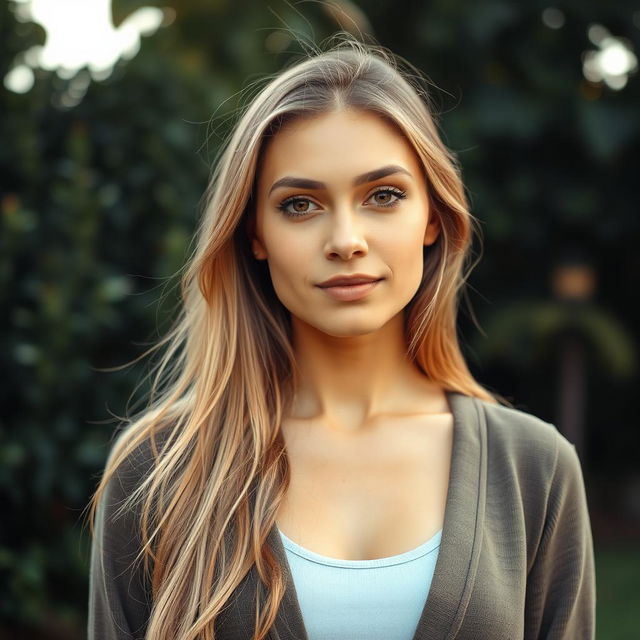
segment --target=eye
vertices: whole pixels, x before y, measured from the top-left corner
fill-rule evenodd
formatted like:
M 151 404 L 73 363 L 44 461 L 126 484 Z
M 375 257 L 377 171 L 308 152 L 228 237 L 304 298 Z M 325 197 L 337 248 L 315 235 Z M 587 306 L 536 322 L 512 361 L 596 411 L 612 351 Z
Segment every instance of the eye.
M 375 191 L 368 199 L 374 198 L 382 194 L 386 197 L 382 202 L 379 199 L 375 205 L 383 207 L 392 207 L 397 205 L 400 201 L 406 197 L 406 192 L 394 187 L 384 187 Z
M 276 207 L 280 210 L 287 216 L 291 217 L 302 216 L 314 211 L 314 209 L 310 209 L 308 205 L 313 204 L 311 200 L 299 196 L 296 196 L 285 199 Z M 290 204 L 295 208 L 293 210 L 289 209 Z M 299 204 L 301 204 L 302 208 L 298 208 Z
M 298 217 L 306 215 L 320 209 L 310 199 L 299 196 L 292 196 L 282 201 L 277 207 L 286 217 Z M 382 201 L 374 202 L 374 206 L 386 208 L 396 206 L 400 201 L 406 197 L 406 192 L 394 187 L 382 187 L 373 192 L 369 197 L 366 202 L 381 195 L 386 198 Z M 311 205 L 317 208 L 310 208 Z

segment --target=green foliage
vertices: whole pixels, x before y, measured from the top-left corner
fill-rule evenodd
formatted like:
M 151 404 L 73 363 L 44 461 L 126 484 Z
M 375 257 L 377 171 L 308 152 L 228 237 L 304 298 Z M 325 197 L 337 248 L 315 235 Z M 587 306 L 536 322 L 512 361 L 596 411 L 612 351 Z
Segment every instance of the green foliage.
M 596 574 L 598 587 L 596 620 L 597 626 L 596 637 L 608 640 L 627 640 L 637 635 L 638 621 L 637 609 L 632 605 L 640 600 L 640 589 L 637 577 L 640 570 L 640 551 L 636 548 L 628 546 L 624 547 L 599 549 L 596 553 Z
M 542 360 L 555 358 L 558 339 L 572 332 L 584 338 L 590 349 L 597 357 L 599 367 L 612 377 L 630 376 L 637 366 L 633 344 L 629 335 L 616 319 L 601 309 L 588 304 L 576 305 L 562 302 L 531 299 L 506 305 L 491 315 L 486 326 L 487 335 L 474 341 L 475 350 L 481 360 L 488 361 L 494 358 L 506 360 L 515 371 L 534 367 Z
M 2 298 L 3 372 L 0 448 L 0 485 L 6 510 L 0 535 L 0 618 L 0 634 L 18 638 L 19 629 L 48 628 L 49 637 L 82 637 L 85 619 L 89 540 L 83 512 L 101 472 L 118 420 L 110 417 L 128 413 L 127 400 L 147 368 L 133 367 L 109 373 L 104 370 L 130 362 L 167 327 L 179 297 L 179 274 L 194 230 L 212 159 L 229 123 L 235 96 L 250 73 L 273 72 L 280 66 L 276 56 L 268 56 L 256 30 L 266 25 L 266 7 L 250 11 L 214 3 L 180 2 L 176 23 L 145 40 L 141 52 L 131 62 L 119 64 L 107 81 L 90 84 L 82 100 L 70 109 L 69 97 L 89 80 L 85 70 L 69 81 L 39 70 L 34 88 L 25 95 L 0 92 L 1 124 L 0 164 L 3 176 L 0 203 L 0 294 Z M 18 53 L 44 37 L 37 26 L 15 22 L 10 5 L 2 4 L 2 38 L 0 64 L 5 74 Z M 209 118 L 216 111 L 215 129 L 208 130 Z

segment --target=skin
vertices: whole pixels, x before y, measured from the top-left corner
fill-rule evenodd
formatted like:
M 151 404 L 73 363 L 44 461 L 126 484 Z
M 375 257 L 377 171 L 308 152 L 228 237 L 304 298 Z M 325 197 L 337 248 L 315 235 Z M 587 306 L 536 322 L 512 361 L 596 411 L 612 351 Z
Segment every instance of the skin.
M 348 109 L 294 121 L 268 141 L 257 178 L 255 223 L 250 240 L 257 260 L 266 260 L 276 294 L 291 314 L 294 349 L 301 374 L 291 413 L 281 424 L 293 470 L 291 485 L 278 513 L 278 527 L 304 547 L 336 558 L 361 559 L 394 555 L 421 544 L 442 527 L 452 442 L 452 417 L 442 388 L 428 379 L 406 356 L 403 329 L 403 310 L 416 293 L 423 274 L 423 247 L 433 244 L 440 232 L 437 218 L 431 215 L 422 165 L 412 146 L 395 128 L 374 113 Z M 384 278 L 366 298 L 349 302 L 336 301 L 315 285 L 333 276 L 362 273 Z M 351 183 L 355 177 L 390 164 L 407 170 L 356 186 Z M 322 181 L 325 189 L 271 186 L 285 176 Z M 305 213 L 297 217 L 288 217 L 277 207 L 293 195 L 300 199 L 287 205 L 288 211 Z M 407 193 L 402 200 L 388 192 L 374 193 L 383 186 Z
M 423 246 L 432 245 L 441 230 L 436 217 L 430 215 L 426 181 L 420 161 L 411 145 L 394 127 L 372 112 L 347 109 L 295 121 L 270 140 L 265 149 L 257 183 L 256 226 L 251 246 L 257 259 L 266 260 L 276 294 L 292 315 L 294 346 L 302 376 L 293 415 L 325 417 L 328 423 L 352 430 L 363 428 L 377 414 L 399 411 L 438 397 L 443 398 L 420 371 L 406 358 L 403 334 L 403 310 L 417 291 L 423 272 Z M 336 274 L 363 273 L 385 278 L 365 299 L 338 303 L 315 285 Z M 272 184 L 285 176 L 309 178 L 326 183 L 326 190 L 279 187 L 269 194 Z M 387 165 L 401 165 L 410 175 L 399 173 L 354 187 L 352 178 Z M 308 199 L 288 204 L 288 211 L 309 213 L 298 217 L 287 217 L 277 206 L 291 196 Z M 390 187 L 406 192 L 404 200 L 387 192 L 373 194 L 379 187 Z

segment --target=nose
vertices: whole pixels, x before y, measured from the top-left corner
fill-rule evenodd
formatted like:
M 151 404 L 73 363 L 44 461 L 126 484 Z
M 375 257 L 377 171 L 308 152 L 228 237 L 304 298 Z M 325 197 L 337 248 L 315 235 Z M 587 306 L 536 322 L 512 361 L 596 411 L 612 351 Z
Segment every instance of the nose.
M 367 255 L 368 250 L 368 246 L 364 236 L 361 223 L 356 219 L 356 215 L 346 207 L 335 211 L 335 214 L 326 218 L 330 226 L 325 245 L 325 255 L 330 259 L 338 257 L 344 260 L 348 260 L 355 254 Z

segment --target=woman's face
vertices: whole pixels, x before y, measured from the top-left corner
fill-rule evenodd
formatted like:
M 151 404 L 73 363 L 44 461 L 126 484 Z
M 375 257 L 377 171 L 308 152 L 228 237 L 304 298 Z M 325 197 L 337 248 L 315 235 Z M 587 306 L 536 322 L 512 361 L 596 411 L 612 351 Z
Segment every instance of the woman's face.
M 423 246 L 433 244 L 439 232 L 437 221 L 430 216 L 426 184 L 421 164 L 412 147 L 394 127 L 372 112 L 349 109 L 292 121 L 267 142 L 258 174 L 255 228 L 251 247 L 259 259 L 266 259 L 275 292 L 284 306 L 291 312 L 293 323 L 302 322 L 332 336 L 345 337 L 371 333 L 383 326 L 401 312 L 417 291 L 423 272 Z M 332 277 L 363 274 L 380 280 L 374 285 L 336 289 L 321 288 L 320 284 Z

